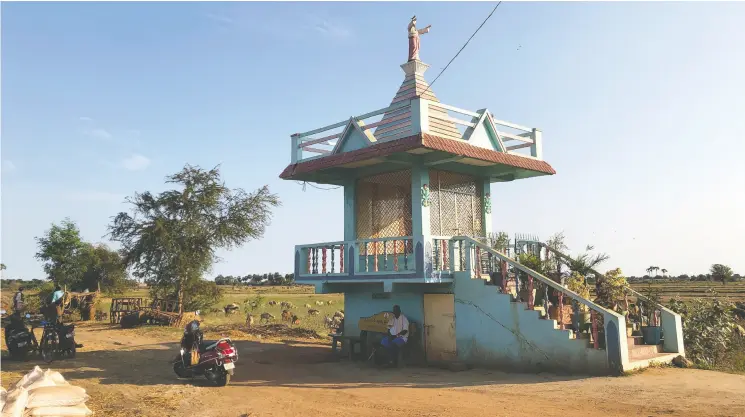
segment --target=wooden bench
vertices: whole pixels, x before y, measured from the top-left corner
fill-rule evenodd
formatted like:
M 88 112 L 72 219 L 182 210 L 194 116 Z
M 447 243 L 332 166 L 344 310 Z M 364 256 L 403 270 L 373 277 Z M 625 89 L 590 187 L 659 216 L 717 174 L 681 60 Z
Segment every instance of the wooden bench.
M 380 341 L 389 334 L 388 322 L 393 318 L 393 312 L 380 312 L 372 316 L 359 319 L 358 326 L 361 332 L 362 346 L 362 352 L 368 360 L 372 358 L 372 353 L 380 347 Z M 405 359 L 409 359 L 412 353 L 418 345 L 418 340 L 419 333 L 416 321 L 409 321 L 407 338 L 407 342 L 398 352 L 397 362 L 399 367 L 403 367 Z

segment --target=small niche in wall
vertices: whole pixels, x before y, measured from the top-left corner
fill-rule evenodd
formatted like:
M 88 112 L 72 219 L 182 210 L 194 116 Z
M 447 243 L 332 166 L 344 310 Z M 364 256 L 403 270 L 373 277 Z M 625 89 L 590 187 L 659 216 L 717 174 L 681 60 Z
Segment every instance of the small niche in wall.
M 389 299 L 391 298 L 391 294 L 389 293 L 372 293 L 372 299 Z

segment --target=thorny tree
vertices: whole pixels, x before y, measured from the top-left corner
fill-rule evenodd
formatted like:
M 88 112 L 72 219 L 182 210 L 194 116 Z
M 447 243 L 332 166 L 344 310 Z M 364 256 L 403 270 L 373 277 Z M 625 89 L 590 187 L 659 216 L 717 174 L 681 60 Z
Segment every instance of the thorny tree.
M 160 288 L 170 288 L 177 293 L 180 312 L 183 312 L 184 289 L 188 284 L 199 280 L 218 259 L 215 253 L 217 249 L 230 249 L 253 239 L 261 238 L 271 219 L 271 209 L 280 205 L 278 197 L 265 186 L 250 194 L 241 189 L 228 189 L 222 181 L 218 167 L 208 171 L 187 164 L 180 172 L 166 178 L 166 184 L 176 184 L 177 188 L 154 195 L 149 192 L 137 193 L 126 201 L 132 205 L 132 213 L 120 212 L 109 227 L 109 236 L 122 244 L 125 262 L 137 277 L 146 279 Z

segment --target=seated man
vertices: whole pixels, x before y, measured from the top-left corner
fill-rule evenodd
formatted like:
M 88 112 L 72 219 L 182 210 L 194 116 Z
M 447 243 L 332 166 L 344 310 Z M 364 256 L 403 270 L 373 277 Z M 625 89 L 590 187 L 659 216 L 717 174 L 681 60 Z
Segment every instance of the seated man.
M 397 305 L 393 305 L 393 318 L 388 322 L 389 334 L 381 340 L 381 345 L 386 349 L 388 362 L 396 363 L 398 356 L 398 350 L 408 341 L 408 331 L 409 323 L 407 318 L 401 313 L 401 308 Z

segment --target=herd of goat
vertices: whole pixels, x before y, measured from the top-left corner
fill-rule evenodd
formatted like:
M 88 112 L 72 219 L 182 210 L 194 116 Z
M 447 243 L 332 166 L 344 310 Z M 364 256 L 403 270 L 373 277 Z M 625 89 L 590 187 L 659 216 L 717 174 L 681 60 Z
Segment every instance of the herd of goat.
M 282 322 L 288 322 L 292 325 L 299 325 L 300 321 L 299 317 L 291 311 L 297 308 L 292 302 L 284 301 L 277 302 L 272 300 L 267 303 L 270 307 L 279 305 L 282 309 L 281 318 Z M 325 326 L 330 329 L 340 327 L 344 318 L 344 310 L 340 310 L 335 312 L 333 316 L 325 316 L 324 321 Z M 240 308 L 237 304 L 233 303 L 225 306 L 223 309 L 226 316 L 240 313 Z M 260 313 L 259 319 L 259 323 L 270 323 L 276 320 L 275 316 L 268 312 Z M 304 306 L 307 310 L 308 316 L 316 316 L 320 314 L 319 310 L 312 308 L 312 304 L 305 304 Z M 255 316 L 251 313 L 247 313 L 246 326 L 251 328 L 255 323 Z M 315 301 L 316 306 L 322 306 L 326 303 L 322 301 Z M 259 307 L 252 301 L 249 305 L 254 308 Z M 333 299 L 326 302 L 329 305 L 333 305 Z

